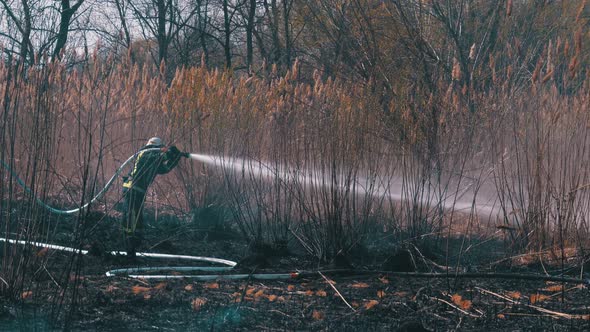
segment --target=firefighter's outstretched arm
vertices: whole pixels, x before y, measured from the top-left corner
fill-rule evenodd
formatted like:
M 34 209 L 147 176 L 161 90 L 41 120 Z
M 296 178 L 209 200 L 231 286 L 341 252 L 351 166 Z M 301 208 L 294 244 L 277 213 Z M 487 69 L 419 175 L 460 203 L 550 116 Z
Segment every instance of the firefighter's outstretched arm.
M 158 174 L 165 174 L 169 172 L 177 166 L 182 156 L 186 155 L 180 151 L 176 146 L 171 146 L 166 149 L 164 155 L 164 159 L 160 165 L 158 169 Z

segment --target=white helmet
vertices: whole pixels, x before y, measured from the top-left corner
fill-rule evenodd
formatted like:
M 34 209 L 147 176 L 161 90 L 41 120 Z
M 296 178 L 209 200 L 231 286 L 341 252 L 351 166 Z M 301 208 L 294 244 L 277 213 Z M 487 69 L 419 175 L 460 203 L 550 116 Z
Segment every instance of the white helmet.
M 149 139 L 146 145 L 163 146 L 163 142 L 161 138 L 157 137 L 153 137 Z

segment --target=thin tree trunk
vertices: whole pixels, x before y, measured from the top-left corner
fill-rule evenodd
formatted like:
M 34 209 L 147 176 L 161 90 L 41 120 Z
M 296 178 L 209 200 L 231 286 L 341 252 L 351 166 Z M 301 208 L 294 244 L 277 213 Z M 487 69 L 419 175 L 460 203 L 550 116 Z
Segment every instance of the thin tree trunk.
M 268 60 L 268 55 L 266 50 L 264 46 L 264 42 L 261 35 L 260 34 L 256 29 L 253 29 L 253 34 L 256 39 L 259 51 L 262 59 Z
M 157 30 L 158 54 L 158 59 L 159 63 L 165 62 L 167 58 L 167 53 L 168 45 L 166 31 L 166 10 L 167 12 L 166 0 L 157 0 L 157 13 L 158 17 Z
M 30 8 L 27 0 L 22 0 L 23 11 L 24 15 L 23 29 L 22 34 L 20 55 L 22 63 L 26 63 L 28 55 L 30 42 L 31 27 L 31 23 Z
M 273 43 L 271 52 L 272 56 L 272 61 L 275 63 L 280 63 L 281 58 L 282 54 L 281 48 L 278 31 L 278 27 L 279 23 L 278 18 L 277 0 L 271 0 L 270 7 L 269 6 L 268 0 L 264 0 L 264 4 L 267 16 L 270 18 L 270 25 L 272 40 Z
M 256 0 L 249 0 L 250 4 L 248 16 L 246 29 L 247 47 L 247 66 L 249 72 L 253 61 L 253 32 L 255 16 L 256 8 Z
M 53 60 L 61 59 L 61 53 L 65 46 L 67 42 L 68 34 L 72 18 L 75 13 L 85 0 L 80 0 L 72 6 L 70 6 L 70 0 L 61 0 L 61 11 L 60 18 L 59 31 L 57 37 L 56 43 L 53 54 Z
M 199 32 L 200 36 L 199 37 L 200 43 L 203 50 L 204 58 L 205 65 L 208 65 L 209 59 L 209 55 L 208 48 L 206 40 L 206 33 L 205 33 L 207 25 L 207 15 L 208 1 L 205 2 L 205 10 L 201 11 L 202 5 L 202 0 L 197 0 L 198 11 L 197 15 L 199 22 L 198 21 Z
M 122 3 L 122 0 L 115 0 L 115 2 L 118 12 L 124 34 L 125 42 L 127 48 L 131 48 L 131 38 L 130 33 L 125 15 L 125 11 L 124 6 Z
M 284 0 L 282 1 L 283 5 L 283 12 L 285 40 L 285 63 L 289 68 L 291 64 L 291 56 L 290 33 L 289 26 L 290 8 L 289 1 L 288 0 Z
M 230 43 L 230 20 L 228 4 L 228 0 L 223 0 L 224 27 L 225 35 L 224 46 L 224 50 L 226 61 L 226 68 L 231 68 L 232 66 L 231 48 Z

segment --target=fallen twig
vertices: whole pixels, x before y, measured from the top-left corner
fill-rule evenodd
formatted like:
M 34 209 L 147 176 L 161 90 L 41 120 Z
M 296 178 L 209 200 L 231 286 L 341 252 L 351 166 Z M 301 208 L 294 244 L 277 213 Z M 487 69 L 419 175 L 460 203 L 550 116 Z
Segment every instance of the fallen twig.
M 523 303 L 510 298 L 479 287 L 474 288 L 483 293 L 497 297 L 505 300 L 513 304 L 517 304 L 522 305 L 543 313 L 548 314 L 552 316 L 567 319 L 579 319 L 588 320 L 590 319 L 590 315 L 570 314 L 555 311 L 547 309 L 537 306 Z
M 8 283 L 1 277 L 0 278 L 0 282 L 1 280 L 3 284 L 4 283 L 7 287 L 10 287 Z
M 558 296 L 560 296 L 566 293 L 576 289 L 582 289 L 583 286 L 582 285 L 579 285 L 572 287 L 558 292 L 554 294 L 548 296 L 551 298 Z
M 417 278 L 452 278 L 497 279 L 524 280 L 561 282 L 590 285 L 590 279 L 584 279 L 565 277 L 549 276 L 534 274 L 499 273 L 474 273 L 470 272 L 462 273 L 433 273 L 382 271 L 354 270 L 323 270 L 322 273 L 326 274 L 355 276 L 368 275 L 384 275 L 396 277 Z M 310 277 L 314 277 L 320 271 L 310 271 L 308 272 L 299 272 L 298 276 L 301 278 Z
M 553 315 L 543 314 L 537 314 L 523 313 L 519 313 L 505 312 L 501 314 L 503 315 L 516 316 L 535 317 L 547 317 L 554 318 L 554 316 Z
M 421 252 L 416 245 L 412 244 L 411 244 L 417 253 L 418 253 L 425 264 L 427 266 L 430 264 L 436 268 L 443 271 L 451 271 L 454 269 L 453 268 L 446 266 L 440 265 L 435 262 L 431 260 L 426 258 Z M 433 270 L 431 269 L 430 269 L 431 271 Z M 460 271 L 455 271 L 458 272 Z
M 476 315 L 464 310 L 457 306 L 445 300 L 437 298 L 438 297 L 430 297 L 429 295 L 429 298 L 448 305 L 449 306 L 462 313 L 465 315 L 475 318 L 480 318 L 483 316 L 480 316 Z
M 289 318 L 294 318 L 296 317 L 287 314 L 281 311 L 275 309 L 272 309 L 268 311 L 271 312 L 275 312 Z
M 348 307 L 354 312 L 356 312 L 356 311 L 346 300 L 338 290 L 333 284 L 333 282 L 326 277 L 321 271 L 318 271 L 318 272 L 326 281 L 337 294 Z
M 56 281 L 52 275 L 48 270 L 44 264 L 43 267 L 45 271 L 56 286 L 61 289 L 62 288 L 60 284 Z

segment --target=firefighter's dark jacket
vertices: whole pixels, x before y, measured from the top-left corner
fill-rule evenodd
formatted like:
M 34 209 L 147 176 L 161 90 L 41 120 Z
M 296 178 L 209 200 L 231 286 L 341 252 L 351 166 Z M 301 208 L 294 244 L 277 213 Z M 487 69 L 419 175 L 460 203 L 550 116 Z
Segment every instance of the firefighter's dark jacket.
M 164 153 L 154 150 L 150 151 L 146 151 L 147 149 L 158 148 L 158 146 L 148 145 L 143 147 L 136 158 L 134 166 L 129 175 L 124 181 L 123 187 L 140 192 L 145 193 L 150 185 L 158 174 L 165 174 L 171 171 L 179 162 L 181 155 L 180 151 L 174 146 L 169 149 Z

